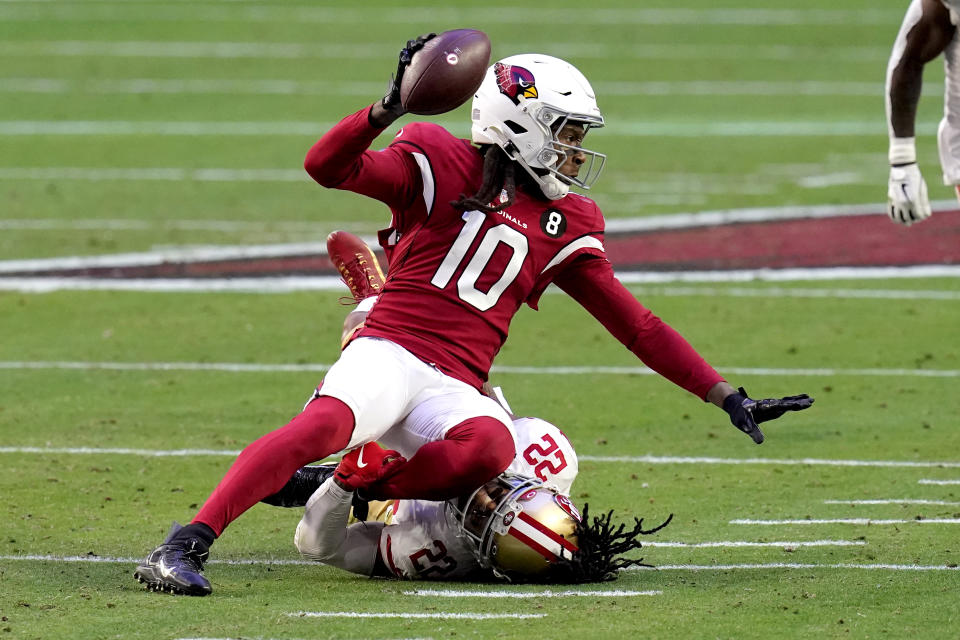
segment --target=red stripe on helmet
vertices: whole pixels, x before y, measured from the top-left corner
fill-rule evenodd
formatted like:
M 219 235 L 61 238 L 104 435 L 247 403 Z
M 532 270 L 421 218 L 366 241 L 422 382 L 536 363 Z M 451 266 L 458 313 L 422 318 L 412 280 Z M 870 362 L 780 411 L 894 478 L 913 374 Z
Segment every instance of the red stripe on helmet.
M 544 557 L 549 562 L 555 561 L 557 556 L 548 549 L 515 528 L 511 527 L 508 534 L 514 537 Z
M 571 542 L 547 527 L 521 510 L 518 517 L 526 523 L 536 529 L 541 533 L 560 545 L 572 554 L 578 551 L 578 547 Z

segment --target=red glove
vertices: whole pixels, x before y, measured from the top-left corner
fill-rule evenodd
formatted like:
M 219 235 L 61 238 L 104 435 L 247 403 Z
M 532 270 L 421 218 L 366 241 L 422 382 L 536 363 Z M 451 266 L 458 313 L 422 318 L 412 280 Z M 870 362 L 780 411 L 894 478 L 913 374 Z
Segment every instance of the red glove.
M 345 455 L 334 471 L 334 478 L 342 488 L 351 491 L 365 488 L 396 473 L 402 465 L 406 463 L 406 459 L 394 450 L 385 450 L 376 443 L 371 442 L 354 449 Z

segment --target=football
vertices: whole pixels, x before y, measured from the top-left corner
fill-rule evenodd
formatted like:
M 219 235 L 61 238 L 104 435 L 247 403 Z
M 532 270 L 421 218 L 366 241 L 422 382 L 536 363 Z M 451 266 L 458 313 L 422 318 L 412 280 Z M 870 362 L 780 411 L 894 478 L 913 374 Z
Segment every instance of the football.
M 491 46 L 488 36 L 482 31 L 470 29 L 457 29 L 443 32 L 430 40 L 414 55 L 402 78 L 400 90 L 401 104 L 407 112 L 422 115 L 431 115 L 447 112 L 459 106 L 472 97 L 480 85 L 489 65 Z

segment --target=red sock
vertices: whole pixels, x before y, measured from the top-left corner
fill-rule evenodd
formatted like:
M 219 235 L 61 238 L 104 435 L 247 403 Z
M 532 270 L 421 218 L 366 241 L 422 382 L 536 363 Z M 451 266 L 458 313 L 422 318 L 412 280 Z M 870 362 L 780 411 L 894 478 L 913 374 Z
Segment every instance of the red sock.
M 257 439 L 243 450 L 192 521 L 205 524 L 219 536 L 227 525 L 261 499 L 278 491 L 300 467 L 323 458 L 346 447 L 353 431 L 354 419 L 352 412 L 342 401 L 329 396 L 321 396 L 308 404 L 302 412 L 286 425 Z
M 370 495 L 379 498 L 411 498 L 433 500 L 445 500 L 473 491 L 505 470 L 515 457 L 515 444 L 507 428 L 498 420 L 488 417 L 477 417 L 459 424 L 449 430 L 443 440 L 427 443 L 395 474 L 368 489 Z

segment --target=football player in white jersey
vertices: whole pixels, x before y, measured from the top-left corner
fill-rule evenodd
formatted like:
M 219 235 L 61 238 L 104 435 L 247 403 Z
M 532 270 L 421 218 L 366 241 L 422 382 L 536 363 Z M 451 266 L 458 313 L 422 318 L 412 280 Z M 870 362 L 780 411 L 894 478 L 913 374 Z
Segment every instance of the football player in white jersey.
M 397 450 L 384 450 L 375 443 L 364 445 L 357 457 L 349 456 L 339 465 L 330 464 L 302 467 L 280 491 L 262 500 L 266 503 L 286 507 L 307 506 L 295 534 L 295 545 L 304 557 L 362 575 L 414 579 L 466 580 L 490 570 L 512 579 L 597 580 L 611 573 L 607 565 L 586 572 L 581 568 L 566 579 L 551 571 L 560 560 L 571 561 L 577 551 L 577 530 L 581 516 L 568 497 L 578 472 L 577 456 L 567 437 L 555 426 L 539 418 L 512 416 L 517 438 L 517 455 L 505 473 L 470 495 L 448 502 L 421 500 L 364 501 L 356 493 L 365 488 L 364 476 L 382 477 L 377 465 L 390 465 L 404 460 Z M 412 415 L 398 431 L 414 441 L 432 432 L 430 400 L 423 406 L 423 417 Z M 510 412 L 499 387 L 488 391 Z M 442 424 L 444 407 L 436 407 L 438 424 Z M 513 522 L 510 504 L 514 512 L 527 514 Z M 568 574 L 570 563 L 559 563 Z M 638 522 L 632 539 L 641 532 Z M 365 468 L 356 468 L 358 459 Z
M 443 429 L 449 409 L 441 398 L 426 401 L 405 418 L 389 444 L 399 450 L 386 451 L 374 443 L 364 445 L 356 458 L 349 456 L 339 465 L 320 465 L 301 468 L 283 489 L 262 501 L 281 507 L 307 507 L 295 535 L 295 545 L 305 557 L 358 574 L 409 579 L 469 579 L 488 569 L 512 579 L 532 579 L 572 560 L 577 550 L 577 531 L 581 516 L 568 497 L 578 472 L 577 456 L 567 437 L 554 425 L 535 417 L 515 417 L 501 390 L 485 385 L 485 393 L 500 403 L 512 419 L 517 438 L 517 456 L 505 472 L 470 495 L 452 501 L 396 500 L 366 502 L 357 498 L 356 491 L 365 488 L 364 476 L 381 477 L 378 465 L 394 464 Z M 342 231 L 331 234 L 328 243 L 329 254 L 359 305 L 345 318 L 341 344 L 345 346 L 359 329 L 383 282 L 376 256 L 361 239 Z M 591 572 L 593 579 L 610 576 L 609 566 Z M 568 579 L 583 580 L 589 576 L 581 569 Z M 643 533 L 638 524 L 632 539 Z M 560 579 L 554 570 L 548 579 Z
M 590 522 L 586 507 L 582 517 L 569 498 L 538 479 L 506 472 L 467 496 L 444 502 L 402 500 L 371 504 L 372 512 L 366 521 L 351 521 L 352 484 L 341 482 L 339 465 L 335 473 L 326 479 L 308 501 L 294 541 L 302 556 L 361 575 L 405 579 L 455 580 L 484 579 L 493 575 L 513 581 L 561 582 L 592 582 L 615 579 L 620 568 L 642 564 L 642 559 L 623 559 L 623 553 L 641 547 L 639 536 L 656 532 L 670 521 L 645 531 L 639 518 L 631 529 L 611 527 L 611 512 Z M 352 468 L 343 475 L 355 477 Z M 378 447 L 371 442 L 364 449 Z M 371 458 L 380 458 L 375 450 Z
M 893 47 L 886 74 L 886 110 L 888 125 L 890 174 L 888 189 L 888 214 L 893 221 L 906 225 L 921 221 L 932 215 L 927 186 L 917 163 L 915 139 L 915 126 L 917 107 L 921 93 L 923 67 L 943 53 L 945 74 L 944 116 L 938 128 L 938 145 L 944 184 L 954 186 L 960 198 L 960 138 L 960 46 L 957 41 L 957 25 L 960 18 L 960 0 L 911 0 Z
M 338 465 L 321 465 L 302 468 L 280 492 L 263 500 L 271 505 L 307 507 L 295 533 L 295 545 L 304 557 L 362 575 L 415 579 L 462 580 L 479 577 L 486 569 L 513 579 L 530 579 L 548 572 L 560 559 L 571 560 L 578 550 L 576 533 L 582 517 L 567 496 L 576 473 L 575 452 L 556 427 L 535 419 L 525 419 L 524 424 L 537 424 L 537 433 L 563 442 L 557 453 L 570 462 L 556 475 L 550 466 L 540 468 L 542 479 L 534 476 L 536 465 L 528 464 L 520 454 L 510 469 L 471 494 L 448 502 L 418 500 L 358 501 L 356 491 L 364 489 L 364 471 L 357 470 L 349 458 Z M 376 475 L 378 465 L 389 465 L 398 454 L 372 443 L 364 445 L 361 457 Z M 306 499 L 306 492 L 319 484 L 319 488 Z M 538 440 L 534 435 L 525 439 Z
M 642 559 L 625 559 L 622 554 L 641 547 L 639 536 L 654 533 L 669 523 L 672 513 L 662 525 L 646 530 L 637 518 L 632 528 L 611 526 L 612 512 L 590 520 L 586 507 L 582 516 L 567 495 L 576 476 L 575 452 L 556 427 L 536 418 L 516 419 L 519 441 L 533 443 L 525 452 L 543 452 L 542 442 L 562 443 L 553 457 L 569 462 L 565 465 L 544 464 L 533 456 L 519 454 L 509 470 L 468 495 L 444 502 L 421 500 L 358 501 L 357 492 L 383 474 L 381 470 L 403 460 L 396 451 L 386 451 L 374 442 L 362 446 L 358 457 L 348 456 L 340 463 L 302 467 L 280 492 L 262 500 L 266 503 L 286 507 L 306 506 L 304 514 L 295 531 L 295 545 L 304 557 L 351 572 L 372 577 L 443 580 L 489 579 L 492 575 L 514 581 L 559 583 L 615 580 L 620 569 L 642 564 Z

